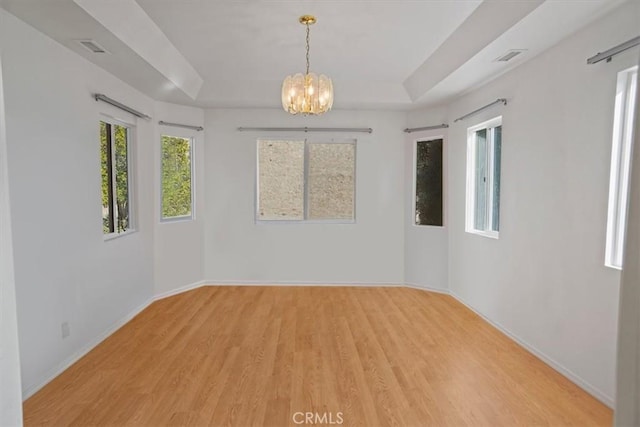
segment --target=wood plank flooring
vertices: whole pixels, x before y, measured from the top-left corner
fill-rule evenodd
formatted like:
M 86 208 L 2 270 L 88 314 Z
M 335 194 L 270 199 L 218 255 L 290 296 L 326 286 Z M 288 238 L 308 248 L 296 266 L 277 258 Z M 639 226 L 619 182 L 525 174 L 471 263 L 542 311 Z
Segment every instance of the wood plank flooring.
M 359 287 L 205 287 L 156 302 L 24 403 L 25 425 L 76 426 L 101 425 L 145 425 L 284 426 L 329 424 L 349 426 L 517 426 L 535 425 L 564 426 L 612 425 L 612 411 L 536 358 L 449 296 L 407 288 Z M 313 418 L 305 420 L 308 411 Z

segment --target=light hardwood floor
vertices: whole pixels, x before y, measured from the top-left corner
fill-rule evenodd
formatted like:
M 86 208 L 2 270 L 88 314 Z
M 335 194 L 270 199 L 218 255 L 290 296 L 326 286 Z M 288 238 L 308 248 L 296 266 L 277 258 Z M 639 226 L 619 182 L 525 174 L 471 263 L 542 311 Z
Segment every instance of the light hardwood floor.
M 611 425 L 613 412 L 502 334 L 450 296 L 406 288 L 322 287 L 205 287 L 154 303 L 24 403 L 25 425 L 143 425 L 292 426 L 295 412 L 315 412 L 336 423 L 342 419 L 344 426 L 438 426 Z

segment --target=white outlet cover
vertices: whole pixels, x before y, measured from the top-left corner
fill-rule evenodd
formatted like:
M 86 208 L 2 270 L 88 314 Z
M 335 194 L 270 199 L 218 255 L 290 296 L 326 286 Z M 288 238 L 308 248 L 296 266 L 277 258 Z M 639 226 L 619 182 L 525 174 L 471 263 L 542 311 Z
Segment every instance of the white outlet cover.
M 69 336 L 70 334 L 70 328 L 68 322 L 64 322 L 61 324 L 62 336 L 63 339 Z

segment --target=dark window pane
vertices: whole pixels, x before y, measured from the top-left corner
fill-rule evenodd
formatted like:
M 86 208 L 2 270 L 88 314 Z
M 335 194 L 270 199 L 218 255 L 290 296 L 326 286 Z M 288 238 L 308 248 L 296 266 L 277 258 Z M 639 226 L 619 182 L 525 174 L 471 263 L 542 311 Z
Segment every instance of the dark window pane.
M 487 129 L 482 129 L 475 132 L 476 141 L 475 152 L 475 207 L 474 228 L 477 230 L 485 230 L 487 207 L 487 166 L 488 162 L 487 155 Z
M 438 140 L 422 141 L 417 141 L 416 154 L 416 165 L 415 224 L 420 225 L 424 225 L 443 226 L 443 139 Z
M 111 125 L 104 122 L 100 122 L 100 144 L 101 166 L 102 219 L 103 225 L 103 233 L 108 234 L 114 232 L 114 216 L 113 193 L 112 166 L 111 133 Z
M 501 126 L 494 128 L 493 159 L 493 169 L 492 210 L 492 231 L 499 231 L 500 209 L 500 192 L 501 158 Z
M 191 139 L 178 137 L 164 136 L 163 134 L 162 139 L 162 217 L 167 218 L 187 216 L 191 215 L 192 200 L 191 151 Z
M 117 233 L 123 232 L 129 229 L 129 181 L 128 176 L 129 172 L 128 163 L 128 130 L 125 126 L 113 125 L 114 131 L 115 166 L 116 182 Z

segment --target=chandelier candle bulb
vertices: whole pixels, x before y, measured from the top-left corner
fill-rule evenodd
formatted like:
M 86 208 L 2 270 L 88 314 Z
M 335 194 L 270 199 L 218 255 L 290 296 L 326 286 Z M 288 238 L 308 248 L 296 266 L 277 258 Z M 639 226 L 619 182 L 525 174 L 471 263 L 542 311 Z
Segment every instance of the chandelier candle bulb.
M 300 73 L 288 76 L 284 79 L 281 92 L 283 109 L 291 114 L 316 115 L 323 114 L 332 108 L 333 102 L 333 87 L 331 79 L 322 74 L 318 75 L 309 71 L 309 25 L 316 23 L 316 18 L 310 15 L 305 15 L 299 18 L 299 22 L 306 26 L 306 72 L 304 75 Z

